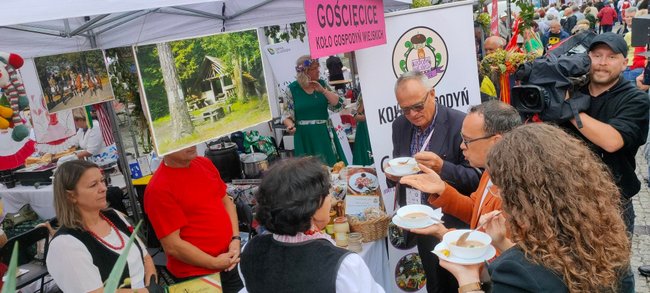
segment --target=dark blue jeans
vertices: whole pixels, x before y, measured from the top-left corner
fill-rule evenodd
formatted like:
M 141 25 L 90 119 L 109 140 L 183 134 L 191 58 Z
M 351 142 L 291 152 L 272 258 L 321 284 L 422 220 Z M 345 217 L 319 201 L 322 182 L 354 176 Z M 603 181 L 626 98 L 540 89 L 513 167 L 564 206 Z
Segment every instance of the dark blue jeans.
M 633 206 L 632 199 L 628 199 L 622 198 L 622 207 L 623 219 L 628 233 L 628 237 L 630 241 L 632 240 L 634 228 L 634 224 L 635 214 Z M 622 293 L 635 293 L 635 284 L 634 275 L 630 266 L 626 270 L 620 281 L 620 288 Z

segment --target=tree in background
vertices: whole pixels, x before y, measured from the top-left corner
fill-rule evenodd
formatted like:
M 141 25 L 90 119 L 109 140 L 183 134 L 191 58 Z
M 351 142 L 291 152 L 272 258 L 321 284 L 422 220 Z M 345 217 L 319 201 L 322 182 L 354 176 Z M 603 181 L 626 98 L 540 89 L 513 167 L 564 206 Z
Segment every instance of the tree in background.
M 165 86 L 171 118 L 172 132 L 172 139 L 177 140 L 185 136 L 190 135 L 195 131 L 188 111 L 180 81 L 176 69 L 174 58 L 170 44 L 166 42 L 157 44 L 156 47 L 158 51 L 162 74 Z

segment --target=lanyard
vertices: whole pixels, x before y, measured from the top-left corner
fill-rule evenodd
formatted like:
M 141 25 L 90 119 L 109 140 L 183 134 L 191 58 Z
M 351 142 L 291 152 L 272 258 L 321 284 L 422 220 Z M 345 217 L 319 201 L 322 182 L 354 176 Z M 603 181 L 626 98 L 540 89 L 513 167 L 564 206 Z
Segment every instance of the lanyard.
M 425 151 L 435 130 L 435 125 L 438 112 L 438 109 L 439 105 L 436 105 L 435 112 L 432 123 L 433 123 L 433 126 L 431 131 L 421 147 L 419 152 L 421 152 Z

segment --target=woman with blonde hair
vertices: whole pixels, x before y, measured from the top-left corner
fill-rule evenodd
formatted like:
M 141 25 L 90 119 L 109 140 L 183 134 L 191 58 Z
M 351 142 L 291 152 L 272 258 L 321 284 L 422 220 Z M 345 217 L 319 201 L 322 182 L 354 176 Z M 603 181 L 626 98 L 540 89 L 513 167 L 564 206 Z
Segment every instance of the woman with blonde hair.
M 504 252 L 488 266 L 493 285 L 493 292 L 618 292 L 621 279 L 629 267 L 630 245 L 620 210 L 620 199 L 619 192 L 606 166 L 578 139 L 551 125 L 537 123 L 522 126 L 504 135 L 503 139 L 493 147 L 488 156 L 487 168 L 492 176 L 493 183 L 500 188 L 503 213 L 493 218 L 486 226 L 486 231 L 493 239 L 493 245 Z M 441 261 L 441 265 L 454 274 L 462 288 L 474 287 L 479 280 L 480 265 L 465 266 Z M 507 229 L 509 238 L 505 237 Z M 492 215 L 488 214 L 482 220 Z
M 55 208 L 58 221 L 61 226 L 51 241 L 46 262 L 48 271 L 63 292 L 103 292 L 103 287 L 120 254 L 128 252 L 127 263 L 119 283 L 124 285 L 126 278 L 130 279 L 130 289 L 121 289 L 116 292 L 164 292 L 164 289 L 155 282 L 156 271 L 152 258 L 148 254 L 146 248 L 139 239 L 126 252 L 126 245 L 134 228 L 128 223 L 123 215 L 111 209 L 107 209 L 106 190 L 103 174 L 96 164 L 87 161 L 75 160 L 66 162 L 57 168 L 53 183 Z
M 328 123 L 329 114 L 327 110 L 338 111 L 342 109 L 344 99 L 340 97 L 319 77 L 319 64 L 318 59 L 313 59 L 308 55 L 299 57 L 296 63 L 296 80 L 288 86 L 287 95 L 283 104 L 283 111 L 282 116 L 283 122 L 289 134 L 294 134 L 295 156 L 307 156 L 311 155 L 319 157 L 322 161 L 330 166 L 334 165 L 339 159 L 344 160 L 341 145 Z

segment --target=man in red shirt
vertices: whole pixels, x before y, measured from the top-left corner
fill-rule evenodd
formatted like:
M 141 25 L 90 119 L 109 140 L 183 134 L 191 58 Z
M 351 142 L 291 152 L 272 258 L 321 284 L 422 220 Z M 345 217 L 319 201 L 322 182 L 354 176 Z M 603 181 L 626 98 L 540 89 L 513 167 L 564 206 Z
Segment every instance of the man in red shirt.
M 224 292 L 238 292 L 243 286 L 236 269 L 240 254 L 240 241 L 236 208 L 231 198 L 226 195 L 226 187 L 220 176 L 218 171 L 209 159 L 197 156 L 196 147 L 191 147 L 164 156 L 163 162 L 150 181 L 145 192 L 145 210 L 167 256 L 167 269 L 179 281 L 195 278 L 201 276 L 220 272 Z
M 600 22 L 600 26 L 602 29 L 603 33 L 612 31 L 613 25 L 618 16 L 615 10 L 610 6 L 609 2 L 605 2 L 605 6 L 600 10 L 597 16 Z

